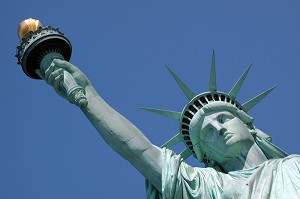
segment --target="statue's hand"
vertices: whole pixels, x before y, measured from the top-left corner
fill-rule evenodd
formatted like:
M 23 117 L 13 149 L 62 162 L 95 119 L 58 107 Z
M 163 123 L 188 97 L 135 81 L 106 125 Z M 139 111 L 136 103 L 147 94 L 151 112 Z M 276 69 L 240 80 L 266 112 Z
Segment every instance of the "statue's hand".
M 90 82 L 86 76 L 75 66 L 69 62 L 58 59 L 54 59 L 50 66 L 44 73 L 40 70 L 37 70 L 36 73 L 50 85 L 53 87 L 58 94 L 66 99 L 68 99 L 68 98 L 64 90 L 61 88 L 60 83 L 63 81 L 64 77 L 64 70 L 68 72 L 72 75 L 74 79 L 77 83 L 79 85 L 85 89 L 87 89 L 87 87 L 91 86 Z

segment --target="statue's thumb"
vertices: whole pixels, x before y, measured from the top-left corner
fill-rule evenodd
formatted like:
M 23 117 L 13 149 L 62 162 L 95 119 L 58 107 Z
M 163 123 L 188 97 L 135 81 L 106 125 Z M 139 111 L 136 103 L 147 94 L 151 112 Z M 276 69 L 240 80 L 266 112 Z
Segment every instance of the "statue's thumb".
M 77 68 L 67 61 L 59 59 L 54 59 L 53 62 L 55 65 L 59 67 L 64 69 L 72 74 L 72 73 L 76 72 L 76 70 Z

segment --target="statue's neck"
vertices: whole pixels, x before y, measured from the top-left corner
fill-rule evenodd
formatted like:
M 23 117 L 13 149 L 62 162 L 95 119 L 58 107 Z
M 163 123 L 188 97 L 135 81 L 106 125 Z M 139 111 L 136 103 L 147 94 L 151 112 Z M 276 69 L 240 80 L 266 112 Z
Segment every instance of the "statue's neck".
M 242 151 L 238 156 L 239 157 L 233 158 L 231 159 L 222 164 L 223 169 L 227 172 L 232 171 L 247 169 L 249 169 L 257 166 L 261 164 L 267 160 L 266 156 L 263 153 L 259 147 L 255 143 L 248 147 L 245 147 Z

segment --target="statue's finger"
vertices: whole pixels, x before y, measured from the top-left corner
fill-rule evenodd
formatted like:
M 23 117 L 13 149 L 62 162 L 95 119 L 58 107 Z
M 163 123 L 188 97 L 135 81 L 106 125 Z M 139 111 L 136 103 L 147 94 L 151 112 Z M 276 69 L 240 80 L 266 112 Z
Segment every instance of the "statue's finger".
M 55 64 L 53 63 L 51 63 L 49 68 L 47 70 L 46 68 L 45 75 L 45 79 L 48 84 L 49 82 L 49 78 L 50 74 L 54 71 L 55 67 Z
M 62 80 L 63 82 L 64 76 L 62 72 L 61 74 L 55 77 L 53 84 L 54 89 L 58 92 L 62 91 L 61 90 L 60 84 Z
M 63 69 L 59 68 L 61 69 L 58 69 L 52 72 L 48 77 L 48 84 L 52 85 L 53 86 L 54 85 L 54 81 L 56 77 L 62 74 L 63 76 Z
M 79 69 L 75 66 L 68 62 L 64 60 L 56 59 L 54 59 L 53 62 L 57 67 L 63 68 L 67 70 L 68 72 L 73 73 L 78 71 Z

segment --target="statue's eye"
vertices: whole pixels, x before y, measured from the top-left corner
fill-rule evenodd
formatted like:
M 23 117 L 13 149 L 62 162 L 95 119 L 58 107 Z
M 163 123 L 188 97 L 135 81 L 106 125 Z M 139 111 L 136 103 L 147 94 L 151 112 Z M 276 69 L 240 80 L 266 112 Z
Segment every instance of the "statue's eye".
M 212 127 L 212 126 L 209 125 L 201 132 L 201 136 L 200 140 L 202 138 L 203 141 L 208 142 L 212 142 L 214 133 L 213 134 L 214 130 Z
M 221 115 L 219 119 L 219 122 L 223 124 L 233 119 L 234 117 L 230 115 Z

